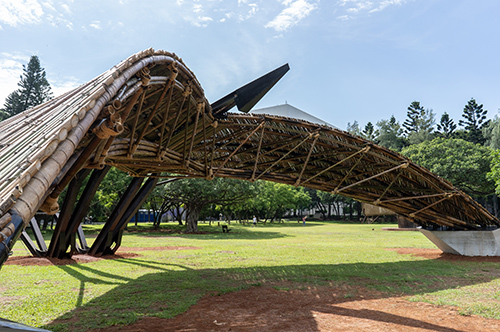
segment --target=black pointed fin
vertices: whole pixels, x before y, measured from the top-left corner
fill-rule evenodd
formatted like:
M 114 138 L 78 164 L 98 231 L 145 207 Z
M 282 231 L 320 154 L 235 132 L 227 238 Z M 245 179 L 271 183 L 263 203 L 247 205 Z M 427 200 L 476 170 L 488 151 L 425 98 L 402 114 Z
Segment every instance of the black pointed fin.
M 239 111 L 248 113 L 262 98 L 286 73 L 290 69 L 288 63 L 255 80 L 234 91 L 222 98 L 211 104 L 213 116 L 221 116 L 235 106 L 237 106 Z

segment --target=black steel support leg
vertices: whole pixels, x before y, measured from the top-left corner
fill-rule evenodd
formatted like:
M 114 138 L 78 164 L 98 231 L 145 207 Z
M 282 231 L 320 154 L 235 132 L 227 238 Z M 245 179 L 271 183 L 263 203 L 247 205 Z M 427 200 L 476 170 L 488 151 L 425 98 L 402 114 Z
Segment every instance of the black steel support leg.
M 46 256 L 48 250 L 46 245 L 42 234 L 37 221 L 34 217 L 30 221 L 30 226 L 33 232 L 34 238 L 35 236 L 36 245 L 32 240 L 28 233 L 24 229 L 21 235 L 21 239 L 28 249 L 33 256 L 41 257 Z
M 105 249 L 103 254 L 114 254 L 121 244 L 122 234 L 123 236 L 123 231 L 131 219 L 137 212 L 154 189 L 159 179 L 157 178 L 149 178 L 141 188 L 140 190 L 134 198 L 119 221 L 116 227 L 113 231 L 108 234 L 108 238 Z
M 121 218 L 122 218 L 126 211 L 128 206 L 132 203 L 136 195 L 140 189 L 143 182 L 145 178 L 139 177 L 137 178 L 133 178 L 127 189 L 114 209 L 106 223 L 97 237 L 89 251 L 89 254 L 92 255 L 100 256 L 107 250 L 105 250 L 108 243 L 108 238 L 110 234 L 112 234 Z
M 48 256 L 51 257 L 58 257 L 59 251 L 63 250 L 64 244 L 64 239 L 68 228 L 68 224 L 71 218 L 71 215 L 77 200 L 78 194 L 85 178 L 90 174 L 91 170 L 87 169 L 84 169 L 77 174 L 69 184 L 63 204 L 57 220 L 56 226 L 49 245 Z
M 78 229 L 86 214 L 92 200 L 100 184 L 111 167 L 107 166 L 100 170 L 94 170 L 91 175 L 83 192 L 67 224 L 66 232 L 61 232 L 59 239 L 58 249 L 54 251 L 54 257 L 63 258 L 71 255 L 75 252 L 85 252 L 90 248 L 81 248 L 76 245 L 76 236 Z M 71 252 L 67 252 L 69 247 L 71 247 Z

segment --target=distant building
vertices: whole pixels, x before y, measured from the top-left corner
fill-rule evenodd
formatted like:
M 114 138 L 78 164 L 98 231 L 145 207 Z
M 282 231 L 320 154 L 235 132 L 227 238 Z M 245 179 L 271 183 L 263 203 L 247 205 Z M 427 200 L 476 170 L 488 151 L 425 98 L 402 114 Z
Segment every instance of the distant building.
M 250 113 L 255 114 L 264 114 L 280 116 L 291 118 L 294 118 L 307 121 L 316 124 L 325 125 L 329 127 L 337 128 L 331 124 L 295 107 L 288 104 L 280 105 L 269 107 L 251 110 Z

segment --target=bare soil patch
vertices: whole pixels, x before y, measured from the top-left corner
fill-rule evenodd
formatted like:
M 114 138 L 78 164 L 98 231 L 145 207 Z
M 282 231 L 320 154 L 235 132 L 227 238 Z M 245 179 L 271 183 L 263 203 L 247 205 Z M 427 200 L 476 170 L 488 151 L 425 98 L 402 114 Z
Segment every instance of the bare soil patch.
M 36 257 L 30 256 L 17 256 L 9 258 L 4 264 L 7 265 L 35 266 L 59 265 L 78 264 L 93 262 L 98 261 L 105 259 L 109 259 L 130 258 L 139 256 L 138 254 L 132 253 L 122 253 L 114 255 L 110 255 L 99 257 L 77 254 L 79 255 L 74 255 L 70 258 L 61 259 L 55 258 Z
M 459 261 L 482 262 L 500 262 L 500 256 L 464 256 L 445 253 L 438 249 L 407 248 L 392 248 L 387 250 L 395 251 L 399 254 L 409 254 L 420 257 L 428 259 L 433 259 L 451 261 Z
M 114 332 L 118 331 L 131 332 L 154 331 L 266 331 L 272 332 L 285 331 L 317 331 L 321 332 L 340 331 L 402 331 L 445 331 L 449 332 L 468 331 L 500 331 L 500 321 L 473 316 L 460 316 L 455 308 L 437 306 L 425 303 L 412 303 L 401 297 L 386 297 L 381 293 L 361 287 L 328 287 L 288 290 L 281 290 L 270 287 L 255 287 L 242 291 L 216 296 L 206 296 L 186 312 L 171 319 L 163 319 L 152 317 L 144 318 L 129 326 L 119 326 L 91 331 L 95 332 Z
M 175 250 L 189 250 L 202 249 L 199 247 L 177 246 L 159 246 L 157 247 L 140 247 L 134 248 L 120 247 L 115 255 L 108 255 L 97 257 L 82 254 L 74 255 L 70 258 L 63 259 L 27 256 L 17 256 L 11 257 L 3 264 L 8 265 L 37 266 L 58 265 L 79 264 L 99 261 L 105 259 L 110 259 L 131 258 L 141 256 L 138 254 L 131 251 L 145 251 L 150 250 L 154 251 Z
M 477 316 L 465 316 L 458 314 L 458 308 L 432 305 L 433 304 L 410 302 L 404 297 L 395 297 L 361 286 L 344 285 L 335 287 L 321 287 L 302 289 L 288 289 L 284 287 L 256 287 L 219 296 L 206 296 L 184 313 L 171 319 L 162 319 L 154 317 L 148 317 L 128 326 L 120 326 L 91 331 L 95 332 L 114 332 L 118 331 L 131 332 L 154 331 L 225 331 L 257 332 L 266 331 L 272 332 L 283 331 L 316 331 L 320 332 L 341 331 L 368 331 L 372 332 L 383 331 L 439 331 L 443 332 L 476 331 L 500 331 L 500 320 L 488 319 Z M 410 254 L 429 259 L 437 259 L 455 261 L 500 262 L 500 257 L 468 257 L 446 254 L 437 249 L 397 248 L 391 249 L 401 254 Z

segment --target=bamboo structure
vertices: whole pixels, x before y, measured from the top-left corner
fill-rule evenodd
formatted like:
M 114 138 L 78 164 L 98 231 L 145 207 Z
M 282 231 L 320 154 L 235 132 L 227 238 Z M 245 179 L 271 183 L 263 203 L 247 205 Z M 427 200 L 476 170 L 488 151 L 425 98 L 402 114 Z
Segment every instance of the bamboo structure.
M 130 57 L 91 81 L 61 96 L 0 123 L 0 264 L 5 260 L 10 249 L 38 210 L 52 214 L 60 210 L 57 201 L 60 193 L 85 170 L 99 171 L 108 166 L 116 167 L 135 177 L 154 178 L 169 176 L 199 177 L 212 179 L 216 176 L 254 181 L 260 179 L 336 193 L 391 210 L 426 228 L 442 226 L 458 230 L 481 229 L 500 226 L 500 222 L 478 203 L 446 181 L 399 154 L 341 130 L 296 119 L 267 115 L 235 114 L 226 111 L 235 104 L 226 98 L 222 103 L 210 105 L 197 78 L 174 53 L 149 49 Z M 70 219 L 72 204 L 68 202 L 58 225 L 59 229 L 47 252 L 61 256 L 69 246 L 75 247 L 74 238 L 85 210 L 83 203 Z M 116 235 L 125 222 L 115 218 L 107 229 Z M 142 181 L 129 190 L 136 194 Z M 139 199 L 148 194 L 146 189 Z

